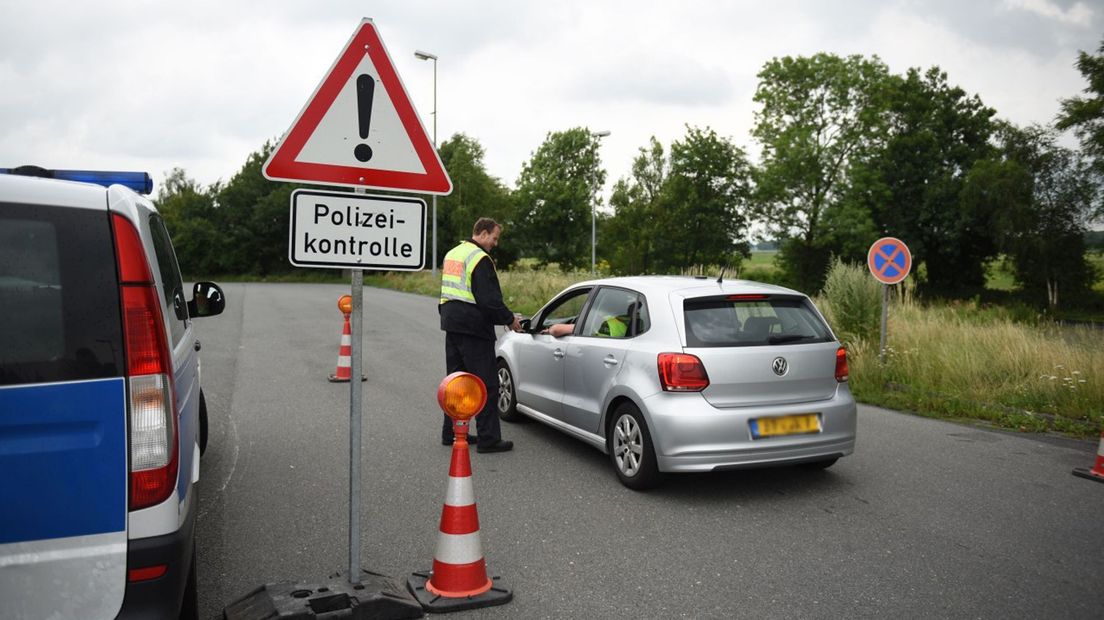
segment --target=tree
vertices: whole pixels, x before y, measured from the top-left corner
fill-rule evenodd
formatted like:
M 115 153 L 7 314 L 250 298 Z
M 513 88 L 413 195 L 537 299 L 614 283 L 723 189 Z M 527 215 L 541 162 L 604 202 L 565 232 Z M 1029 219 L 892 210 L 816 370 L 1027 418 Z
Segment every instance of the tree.
M 858 56 L 842 57 L 821 53 L 811 57 L 786 57 L 769 61 L 759 73 L 759 84 L 753 99 L 763 107 L 756 113 L 753 135 L 762 145 L 761 165 L 756 172 L 756 203 L 770 233 L 783 240 L 780 256 L 783 268 L 798 287 L 815 290 L 822 285 L 831 252 L 825 218 L 826 212 L 838 205 L 845 190 L 850 165 L 879 141 L 883 120 L 881 99 L 888 74 L 886 66 L 876 57 L 869 59 Z
M 1060 130 L 1073 129 L 1080 142 L 1084 154 L 1092 164 L 1093 170 L 1098 179 L 1104 176 L 1104 42 L 1102 42 L 1095 56 L 1080 50 L 1076 64 L 1080 72 L 1088 82 L 1088 86 L 1084 89 L 1085 97 L 1073 97 L 1060 101 L 1061 110 L 1056 121 L 1056 127 Z M 1093 216 L 1097 219 L 1104 219 L 1104 202 L 1097 201 Z M 1104 193 L 1098 193 L 1097 199 L 1104 197 Z
M 489 175 L 484 164 L 484 149 L 477 140 L 459 132 L 440 145 L 440 155 L 453 183 L 453 191 L 449 196 L 438 197 L 438 261 L 455 244 L 470 237 L 474 223 L 480 217 L 491 217 L 508 228 L 513 218 L 513 210 L 509 190 L 496 178 Z M 495 249 L 494 254 L 498 267 L 507 267 L 517 258 L 517 246 L 516 239 Z M 429 235 L 426 247 L 428 256 L 432 256 L 431 239 Z
M 261 167 L 274 147 L 267 141 L 260 151 L 251 153 L 242 168 L 216 192 L 216 219 L 222 232 L 223 243 L 219 246 L 220 260 L 229 273 L 244 273 L 262 275 L 287 272 L 292 268 L 288 261 L 289 217 L 290 194 L 300 185 L 269 181 L 261 173 Z
M 923 73 L 914 67 L 904 76 L 890 76 L 884 94 L 884 139 L 877 149 L 869 151 L 853 172 L 848 199 L 867 206 L 877 233 L 899 237 L 908 244 L 916 262 L 926 264 L 926 288 L 945 294 L 971 293 L 985 286 L 984 263 L 996 253 L 996 237 L 990 222 L 1001 205 L 983 201 L 962 202 L 961 197 L 974 164 L 994 154 L 991 143 L 993 109 L 986 107 L 979 98 L 947 83 L 947 75 L 936 66 Z M 859 256 L 846 256 L 850 261 L 863 258 L 865 251 Z
M 597 188 L 604 184 L 606 172 L 600 167 L 597 138 L 587 129 L 582 127 L 551 133 L 523 167 L 517 183 L 515 225 L 520 249 L 523 255 L 535 258 L 542 264 L 555 263 L 566 269 L 577 269 L 589 263 L 591 244 L 591 215 Z
M 217 258 L 222 239 L 215 217 L 214 201 L 210 192 L 202 188 L 180 168 L 174 168 L 167 175 L 159 190 L 155 201 L 173 241 L 181 271 L 188 275 L 216 275 L 222 271 Z
M 720 265 L 737 268 L 744 257 L 750 257 L 749 246 L 745 238 L 749 219 L 747 215 L 750 183 L 750 169 L 744 151 L 734 145 L 727 139 L 718 137 L 713 130 L 688 127 L 684 140 L 674 142 L 671 147 L 670 172 L 662 188 L 656 216 L 655 262 L 658 269 L 671 271 L 699 265 Z
M 621 274 L 645 274 L 653 272 L 655 263 L 656 218 L 659 208 L 660 195 L 669 175 L 669 165 L 662 145 L 652 136 L 648 148 L 640 147 L 638 156 L 633 161 L 630 178 L 617 180 L 610 198 L 610 203 L 614 210 L 614 215 L 603 222 L 600 249 L 602 254 L 609 262 L 614 272 Z
M 1056 309 L 1062 299 L 1076 298 L 1090 289 L 1096 276 L 1085 258 L 1084 238 L 1091 218 L 1092 206 L 1097 199 L 1098 187 L 1089 174 L 1089 164 L 1072 151 L 1057 145 L 1057 137 L 1053 131 L 1037 126 L 1021 129 L 1006 124 L 1002 129 L 1003 157 L 989 165 L 1011 170 L 1002 177 L 1019 179 L 1016 199 L 1002 201 L 998 226 L 1002 249 L 1012 260 L 1016 279 L 1027 295 L 1045 299 L 1051 309 Z M 1001 187 L 990 178 L 983 184 L 989 191 Z

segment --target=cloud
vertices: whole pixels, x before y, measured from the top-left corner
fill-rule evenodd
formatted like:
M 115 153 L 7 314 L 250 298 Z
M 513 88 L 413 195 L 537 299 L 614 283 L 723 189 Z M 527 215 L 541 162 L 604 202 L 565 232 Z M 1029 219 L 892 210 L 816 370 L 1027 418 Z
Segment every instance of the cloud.
M 1004 0 L 1005 6 L 1012 8 L 1030 12 L 1030 13 L 1067 24 L 1086 28 L 1090 27 L 1095 13 L 1090 7 L 1081 2 L 1077 2 L 1068 8 L 1063 9 L 1055 3 L 1048 0 Z

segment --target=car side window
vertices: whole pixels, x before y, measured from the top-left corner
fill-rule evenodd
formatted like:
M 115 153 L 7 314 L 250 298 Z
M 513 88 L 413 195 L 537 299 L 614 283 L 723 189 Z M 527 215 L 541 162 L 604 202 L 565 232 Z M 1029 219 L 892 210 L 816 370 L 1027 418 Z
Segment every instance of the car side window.
M 615 288 L 602 288 L 597 293 L 585 320 L 581 334 L 585 336 L 613 338 L 629 338 L 645 331 L 648 323 L 647 311 L 640 295 L 631 291 Z
M 537 331 L 542 331 L 555 324 L 574 324 L 579 316 L 591 289 L 581 289 L 570 292 L 553 302 L 541 315 L 539 323 L 536 327 Z
M 182 278 L 171 242 L 163 221 L 159 215 L 154 214 L 150 216 L 150 227 L 154 250 L 157 260 L 163 289 L 162 293 L 168 313 L 168 319 L 170 324 L 173 346 L 179 343 L 186 331 L 188 315 L 184 294 Z

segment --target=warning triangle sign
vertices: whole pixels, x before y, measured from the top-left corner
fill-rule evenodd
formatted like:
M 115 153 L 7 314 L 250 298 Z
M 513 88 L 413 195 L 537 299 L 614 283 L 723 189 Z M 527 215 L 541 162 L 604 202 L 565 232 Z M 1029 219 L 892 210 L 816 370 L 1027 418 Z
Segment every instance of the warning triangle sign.
M 431 143 L 372 21 L 364 19 L 301 112 L 261 169 L 265 177 L 274 180 L 445 195 L 451 193 L 452 185 L 435 148 Z

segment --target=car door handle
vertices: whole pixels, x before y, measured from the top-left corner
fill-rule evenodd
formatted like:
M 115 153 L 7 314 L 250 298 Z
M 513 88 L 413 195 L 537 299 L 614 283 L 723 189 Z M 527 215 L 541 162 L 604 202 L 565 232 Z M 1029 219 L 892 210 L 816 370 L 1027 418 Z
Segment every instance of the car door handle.
M 619 363 L 616 357 L 611 354 L 606 356 L 603 360 L 603 362 L 607 367 L 611 367 Z
M 194 346 L 194 350 L 196 351 L 200 351 L 201 349 L 201 342 L 197 339 L 195 342 Z
M 558 348 L 554 350 L 553 355 L 556 359 L 562 359 L 565 355 L 564 350 Z

